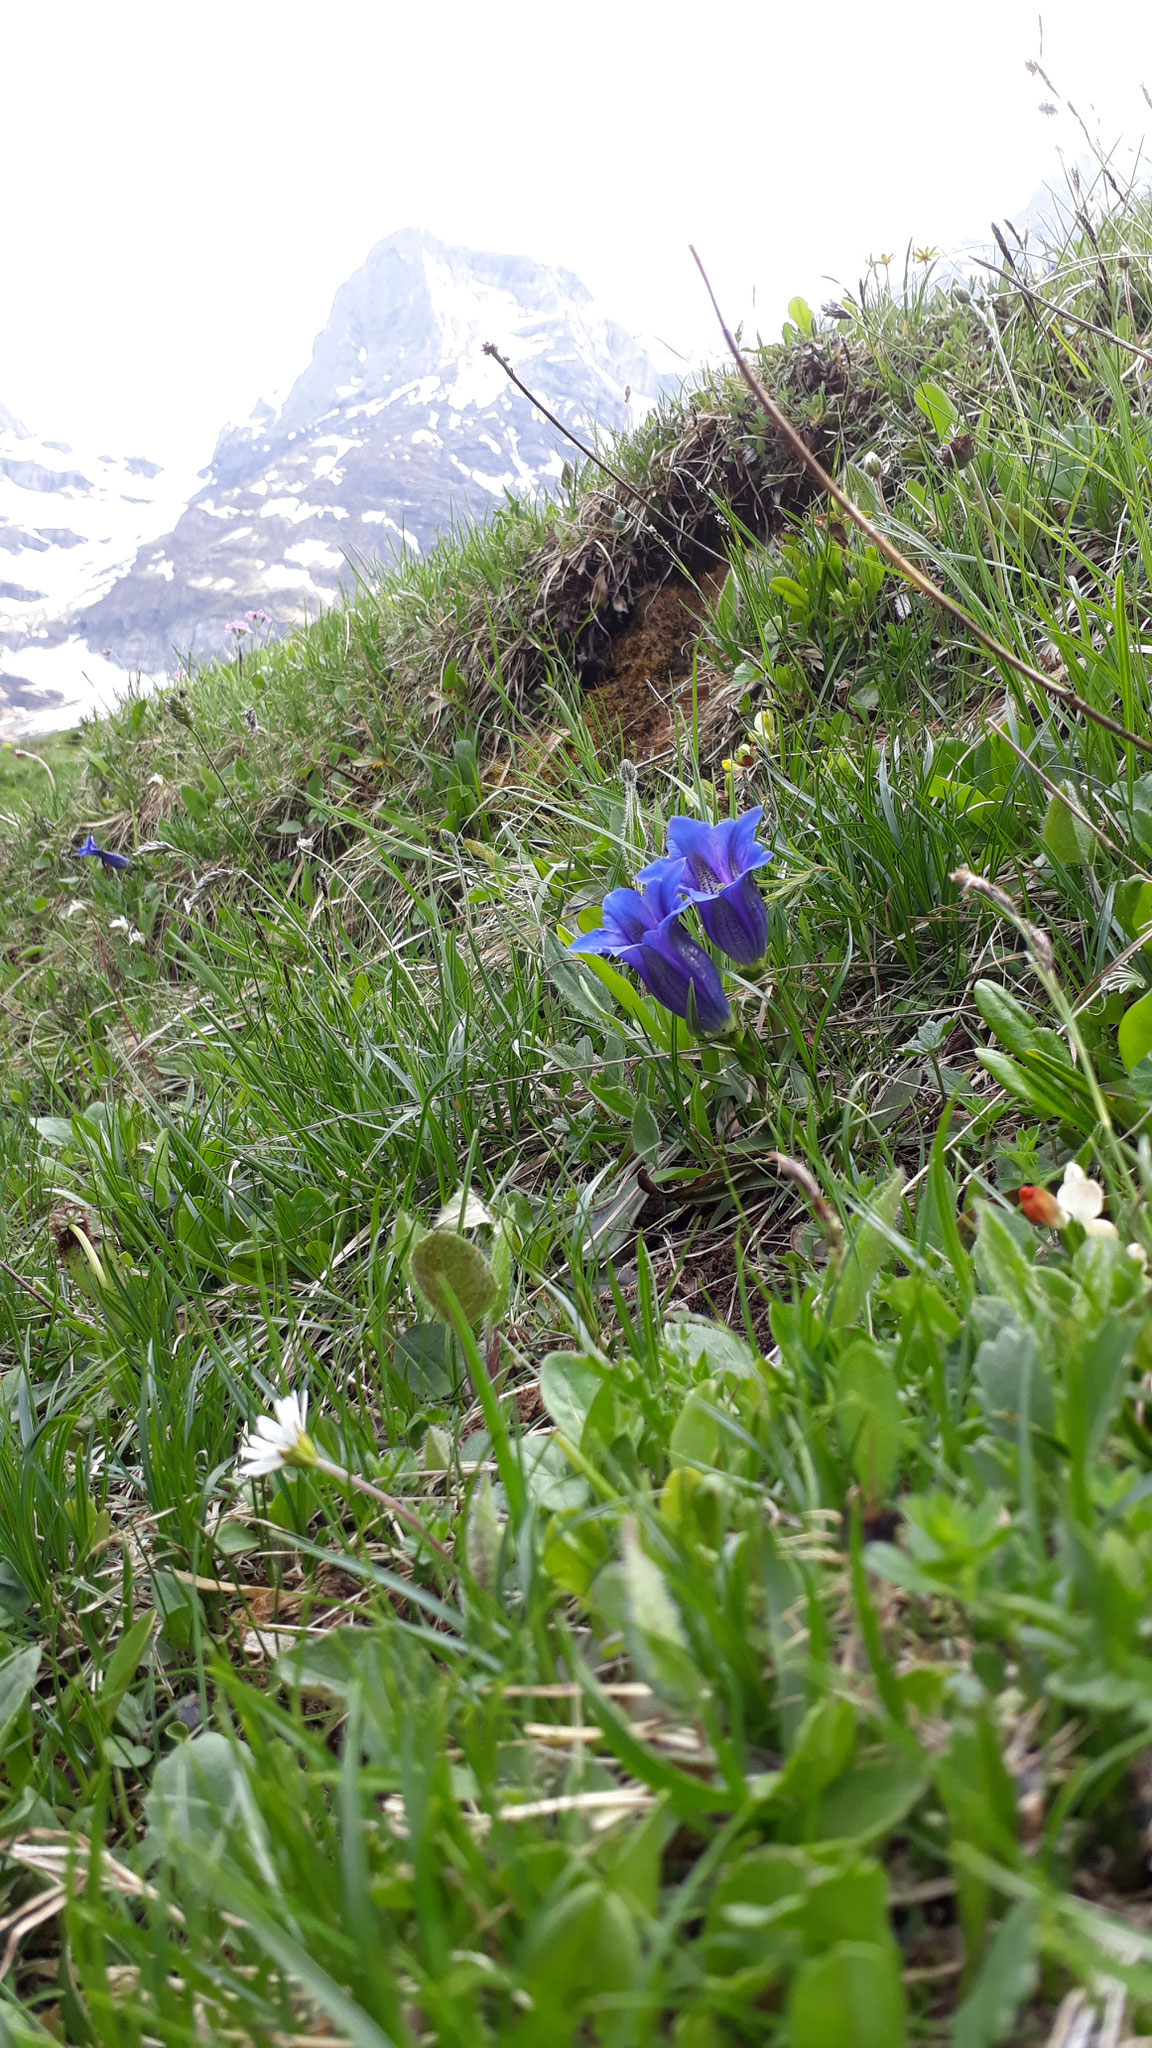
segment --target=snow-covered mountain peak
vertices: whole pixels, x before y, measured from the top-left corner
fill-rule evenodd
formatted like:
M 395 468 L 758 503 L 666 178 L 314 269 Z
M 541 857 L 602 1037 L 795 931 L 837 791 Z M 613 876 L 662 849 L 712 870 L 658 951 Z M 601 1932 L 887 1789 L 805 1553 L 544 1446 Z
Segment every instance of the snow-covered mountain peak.
M 129 567 L 142 542 L 165 530 L 178 515 L 187 496 L 188 479 L 174 478 L 148 459 L 81 452 L 65 443 L 40 437 L 0 406 L 0 717 L 15 728 L 26 719 L 65 714 L 98 694 L 108 664 L 82 650 L 88 678 L 82 674 L 75 643 L 60 628 L 60 619 L 76 606 L 96 603 Z
M 199 656 L 223 649 L 225 623 L 247 608 L 262 607 L 283 623 L 314 614 L 372 558 L 425 548 L 455 518 L 481 514 L 508 492 L 533 493 L 556 483 L 570 450 L 482 348 L 491 339 L 557 415 L 584 439 L 599 429 L 616 430 L 654 401 L 663 382 L 646 352 L 602 312 L 572 273 L 522 257 L 464 250 L 412 228 L 381 240 L 339 291 L 307 365 L 281 401 L 261 400 L 246 420 L 221 432 L 211 464 L 173 533 L 140 552 L 129 575 L 83 618 L 84 629 L 138 665 L 153 668 L 192 648 Z
M 308 363 L 282 399 L 261 399 L 245 421 L 225 427 L 195 492 L 159 513 L 166 480 L 144 459 L 82 461 L 0 422 L 0 489 L 41 491 L 31 540 L 21 544 L 19 595 L 4 597 L 5 559 L 0 555 L 0 629 L 20 651 L 11 664 L 28 676 L 27 650 L 43 640 L 106 650 L 124 667 L 160 674 L 191 652 L 200 658 L 224 650 L 226 624 L 247 609 L 266 609 L 280 626 L 317 613 L 373 559 L 424 549 L 454 520 L 482 514 L 509 493 L 534 494 L 555 485 L 571 449 L 482 349 L 491 340 L 548 407 L 584 441 L 599 430 L 615 431 L 648 408 L 664 382 L 645 350 L 603 312 L 572 273 L 522 257 L 465 250 L 411 228 L 385 237 L 340 289 Z M 32 554 L 53 568 L 33 581 L 26 568 Z M 0 519 L 19 517 L 0 497 Z M 45 506 L 55 504 L 50 544 Z

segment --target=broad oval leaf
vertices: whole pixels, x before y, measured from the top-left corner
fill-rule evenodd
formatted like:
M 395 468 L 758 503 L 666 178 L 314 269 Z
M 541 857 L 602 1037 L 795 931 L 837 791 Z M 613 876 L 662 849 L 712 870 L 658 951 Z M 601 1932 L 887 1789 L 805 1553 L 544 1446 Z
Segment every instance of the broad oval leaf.
M 1128 1008 L 1120 1022 L 1118 1030 L 1118 1051 L 1126 1069 L 1130 1074 L 1137 1064 L 1152 1051 L 1152 991 L 1148 991 Z
M 487 1257 L 470 1240 L 451 1230 L 434 1230 L 411 1250 L 409 1262 L 411 1277 L 434 1313 L 446 1322 L 452 1321 L 452 1298 L 470 1327 L 477 1328 L 494 1305 L 498 1292 L 497 1281 Z

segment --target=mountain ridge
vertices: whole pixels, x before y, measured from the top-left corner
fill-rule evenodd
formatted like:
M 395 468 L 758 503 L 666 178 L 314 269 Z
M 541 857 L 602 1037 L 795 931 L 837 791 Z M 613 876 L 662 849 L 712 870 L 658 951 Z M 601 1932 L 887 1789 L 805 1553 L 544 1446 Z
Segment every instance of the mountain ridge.
M 422 551 L 454 520 L 475 516 L 507 492 L 534 493 L 560 479 L 565 459 L 555 431 L 482 352 L 482 341 L 494 338 L 522 372 L 546 384 L 549 407 L 580 436 L 624 426 L 631 410 L 653 403 L 665 381 L 646 352 L 600 310 L 575 274 L 528 258 L 464 249 L 417 229 L 403 229 L 377 243 L 359 270 L 339 288 L 308 363 L 280 401 L 258 400 L 247 420 L 224 427 L 201 483 L 172 532 L 140 550 L 128 574 L 77 621 L 88 637 L 110 642 L 131 662 L 150 667 L 188 649 L 198 656 L 221 652 L 229 619 L 257 604 L 272 611 L 279 624 L 295 623 L 332 600 L 372 558 L 389 552 Z
M 277 628 L 296 624 L 328 605 L 378 558 L 424 550 L 454 522 L 479 515 L 508 492 L 534 496 L 560 480 L 567 454 L 555 429 L 509 382 L 481 345 L 491 339 L 579 438 L 620 430 L 654 401 L 669 383 L 645 348 L 604 312 L 574 272 L 524 256 L 469 250 L 414 227 L 383 237 L 337 292 L 309 359 L 282 396 L 258 399 L 247 418 L 223 425 L 208 464 L 159 510 L 167 479 L 145 456 L 124 457 L 114 466 L 124 513 L 98 562 L 82 562 L 63 512 L 52 525 L 0 521 L 0 589 L 0 714 L 24 723 L 73 709 L 59 690 L 36 679 L 70 670 L 88 677 L 89 700 L 124 683 L 126 670 L 157 677 L 188 658 L 209 659 L 228 648 L 228 623 L 251 608 L 269 611 Z M 40 465 L 39 486 L 61 507 L 100 489 L 110 457 L 65 467 L 70 449 L 32 436 L 0 408 L 0 493 L 38 482 L 7 474 L 15 465 Z M 32 561 L 55 549 L 53 590 L 68 601 L 38 600 Z

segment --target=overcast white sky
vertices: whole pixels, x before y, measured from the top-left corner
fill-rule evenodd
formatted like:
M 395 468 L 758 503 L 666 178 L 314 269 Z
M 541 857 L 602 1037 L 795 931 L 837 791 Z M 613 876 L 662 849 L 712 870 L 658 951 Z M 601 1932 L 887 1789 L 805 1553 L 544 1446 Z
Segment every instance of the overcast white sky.
M 1036 110 L 1048 91 L 1023 66 L 1041 47 L 1035 0 L 712 0 L 578 0 L 342 0 L 0 0 L 5 92 L 0 154 L 5 236 L 0 271 L 0 400 L 36 431 L 91 447 L 199 465 L 208 461 L 218 428 L 299 372 L 338 287 L 381 236 L 409 223 L 473 246 L 520 251 L 573 268 L 619 320 L 694 355 L 713 347 L 712 327 L 686 247 L 695 239 L 734 318 L 749 314 L 754 286 L 760 326 L 774 332 L 791 293 L 823 294 L 824 275 L 853 284 L 868 255 L 916 240 L 954 245 L 1026 203 L 1065 149 L 1078 156 L 1084 141 L 1066 113 L 1047 120 Z M 1060 0 L 1043 8 L 1045 70 L 1107 143 L 1152 135 L 1141 79 L 1152 89 L 1152 8 L 1135 0 Z

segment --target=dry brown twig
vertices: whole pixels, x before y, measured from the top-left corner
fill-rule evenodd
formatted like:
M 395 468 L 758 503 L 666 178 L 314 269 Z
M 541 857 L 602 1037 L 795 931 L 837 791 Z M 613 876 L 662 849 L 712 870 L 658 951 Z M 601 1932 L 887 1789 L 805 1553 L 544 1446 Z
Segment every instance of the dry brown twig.
M 842 1244 L 843 1232 L 839 1217 L 824 1195 L 823 1191 L 811 1170 L 801 1162 L 779 1151 L 772 1151 L 767 1156 L 768 1161 L 780 1176 L 796 1185 L 810 1204 L 830 1248 L 837 1249 Z
M 1051 939 L 1046 932 L 1025 918 L 1012 898 L 996 884 L 962 865 L 950 874 L 949 879 L 965 893 L 980 895 L 1005 916 L 1021 934 L 1034 964 L 1050 975 L 1054 968 L 1054 954 Z
M 820 486 L 894 567 L 916 589 L 962 626 L 992 657 L 1044 692 L 1050 699 L 1113 734 L 1117 738 L 1152 757 L 1152 741 L 1133 732 L 1019 656 L 980 625 L 963 606 L 907 558 L 828 473 L 749 366 L 723 316 L 698 252 L 691 246 L 691 254 L 698 267 L 727 344 L 749 391 L 797 458 L 803 462 Z
M 483 352 L 497 362 L 511 382 L 566 440 L 629 495 L 649 517 L 658 521 L 675 534 L 677 542 L 682 545 L 686 537 L 663 509 L 649 498 L 625 476 L 579 439 L 569 426 L 564 424 L 522 380 L 505 357 L 492 342 L 485 342 L 482 346 Z M 725 558 L 697 537 L 694 543 L 719 563 Z
M 57 795 L 57 787 L 54 775 L 49 763 L 40 755 L 32 751 L 14 745 L 11 750 L 15 759 L 20 760 L 31 760 L 42 768 L 47 776 L 52 789 L 53 795 Z
M 507 359 L 491 341 L 482 344 L 483 352 L 497 362 L 511 382 L 548 421 L 565 438 L 587 459 L 593 463 L 622 488 L 649 514 L 659 513 L 641 491 L 586 444 L 546 406 L 542 400 L 523 382 Z

